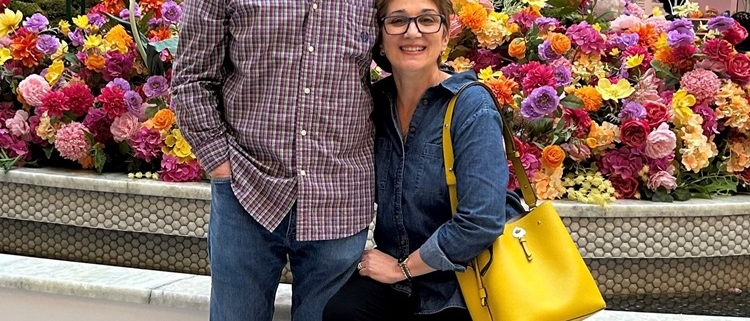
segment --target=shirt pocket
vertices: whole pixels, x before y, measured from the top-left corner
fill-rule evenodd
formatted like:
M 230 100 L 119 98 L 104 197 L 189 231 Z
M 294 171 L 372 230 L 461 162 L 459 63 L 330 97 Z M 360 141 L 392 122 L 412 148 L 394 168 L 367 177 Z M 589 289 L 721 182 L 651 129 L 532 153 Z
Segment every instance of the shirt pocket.
M 354 59 L 360 68 L 369 67 L 371 60 L 371 51 L 377 37 L 378 27 L 376 21 L 376 9 L 372 7 L 371 1 L 349 1 L 344 4 L 344 10 L 345 14 L 344 19 L 345 27 L 342 42 L 345 54 L 347 59 Z
M 447 189 L 447 185 L 445 177 L 443 151 L 442 145 L 428 143 L 424 143 L 419 160 L 419 165 L 417 174 L 415 178 L 416 191 L 416 195 L 420 202 L 431 204 L 439 200 L 438 198 L 443 197 L 444 193 Z

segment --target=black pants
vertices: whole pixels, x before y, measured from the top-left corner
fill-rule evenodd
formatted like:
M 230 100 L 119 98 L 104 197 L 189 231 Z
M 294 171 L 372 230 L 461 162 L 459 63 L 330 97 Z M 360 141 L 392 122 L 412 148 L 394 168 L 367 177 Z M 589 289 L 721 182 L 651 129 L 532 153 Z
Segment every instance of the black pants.
M 323 312 L 323 321 L 471 321 L 468 310 L 456 308 L 447 309 L 436 314 L 428 315 L 413 315 L 417 305 L 417 296 L 408 297 L 405 293 L 394 290 L 390 286 L 362 276 L 355 272 L 355 273 L 339 292 L 330 300 Z

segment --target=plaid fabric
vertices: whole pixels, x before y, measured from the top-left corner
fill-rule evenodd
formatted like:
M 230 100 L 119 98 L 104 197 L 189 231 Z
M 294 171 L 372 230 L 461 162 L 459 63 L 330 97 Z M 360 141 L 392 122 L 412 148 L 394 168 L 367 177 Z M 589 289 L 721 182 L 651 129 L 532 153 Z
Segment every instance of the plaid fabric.
M 377 31 L 372 0 L 305 1 L 293 0 L 185 0 L 183 21 L 172 83 L 174 105 L 180 127 L 204 168 L 209 172 L 229 159 L 232 167 L 232 186 L 235 194 L 246 210 L 267 229 L 275 230 L 296 200 L 298 209 L 296 236 L 299 241 L 335 239 L 352 235 L 368 226 L 373 216 L 374 192 L 373 126 L 370 119 L 373 104 L 368 90 L 370 53 Z

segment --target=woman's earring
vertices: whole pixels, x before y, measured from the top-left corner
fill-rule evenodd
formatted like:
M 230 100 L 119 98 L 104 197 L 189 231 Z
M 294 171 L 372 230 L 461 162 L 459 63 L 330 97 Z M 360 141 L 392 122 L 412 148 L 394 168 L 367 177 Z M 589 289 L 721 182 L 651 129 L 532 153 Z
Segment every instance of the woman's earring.
M 381 56 L 385 56 L 387 54 L 382 50 L 381 49 L 380 54 Z

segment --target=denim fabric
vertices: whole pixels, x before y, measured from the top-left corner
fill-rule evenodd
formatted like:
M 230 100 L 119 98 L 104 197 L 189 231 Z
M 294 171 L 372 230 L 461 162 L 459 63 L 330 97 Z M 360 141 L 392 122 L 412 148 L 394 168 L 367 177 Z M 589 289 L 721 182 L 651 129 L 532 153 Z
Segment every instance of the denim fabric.
M 208 241 L 212 283 L 210 302 L 210 321 L 271 321 L 274 310 L 275 293 L 279 282 L 280 274 L 289 256 L 291 269 L 294 274 L 292 305 L 292 319 L 296 321 L 321 321 L 322 311 L 328 301 L 353 274 L 362 255 L 367 236 L 366 229 L 352 236 L 341 239 L 321 241 L 295 241 L 296 205 L 286 216 L 280 225 L 272 232 L 268 231 L 243 209 L 232 190 L 230 179 L 212 180 L 212 197 Z
M 430 314 L 452 307 L 465 307 L 455 275 L 455 271 L 463 271 L 467 262 L 492 243 L 503 231 L 506 220 L 523 211 L 518 195 L 506 191 L 509 174 L 503 143 L 501 120 L 488 92 L 480 87 L 472 87 L 463 92 L 456 102 L 451 131 L 455 159 L 454 168 L 457 179 L 458 209 L 456 215 L 452 213 L 445 177 L 442 144 L 442 130 L 444 117 L 448 102 L 462 86 L 476 80 L 476 75 L 470 71 L 453 75 L 442 83 L 426 91 L 412 117 L 407 138 L 404 144 L 395 109 L 396 90 L 393 78 L 387 78 L 374 85 L 376 136 L 376 170 L 378 211 L 375 234 L 375 242 L 380 250 L 397 258 L 403 258 L 419 248 L 423 261 L 439 271 L 415 278 L 413 282 L 402 282 L 395 285 L 396 289 L 419 297 L 418 314 Z

